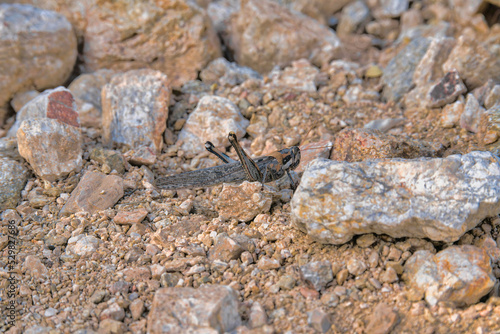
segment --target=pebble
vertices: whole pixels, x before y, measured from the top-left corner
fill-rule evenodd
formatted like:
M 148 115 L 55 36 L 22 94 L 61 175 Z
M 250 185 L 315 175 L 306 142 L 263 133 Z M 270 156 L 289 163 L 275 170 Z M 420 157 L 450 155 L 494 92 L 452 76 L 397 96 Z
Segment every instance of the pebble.
M 403 278 L 413 290 L 416 296 L 424 297 L 428 304 L 432 306 L 443 300 L 459 306 L 475 304 L 492 289 L 495 281 L 488 254 L 483 250 L 474 246 L 464 245 L 449 247 L 435 255 L 428 251 L 417 251 L 406 261 Z
M 261 257 L 257 263 L 257 267 L 262 270 L 267 270 L 278 269 L 280 268 L 280 264 L 279 260 L 269 258 L 265 256 L 263 257 Z
M 132 317 L 133 320 L 138 320 L 141 316 L 145 309 L 144 303 L 141 298 L 133 300 L 129 307 Z
M 44 316 L 48 318 L 49 317 L 51 317 L 57 314 L 58 312 L 58 310 L 54 308 L 50 307 L 49 308 L 45 310 L 44 315 Z
M 197 289 L 189 288 L 160 288 L 155 294 L 148 317 L 148 322 L 147 327 L 149 332 L 153 334 L 158 333 L 163 333 L 165 328 L 181 332 L 189 329 L 194 330 L 199 330 L 204 327 L 207 330 L 214 330 L 222 332 L 230 332 L 241 324 L 241 318 L 238 312 L 239 302 L 235 292 L 231 287 L 216 285 L 210 285 L 201 287 Z
M 274 87 L 278 87 L 290 89 L 298 91 L 312 92 L 316 92 L 316 78 L 320 71 L 315 66 L 311 65 L 309 61 L 305 59 L 301 59 L 292 62 L 291 66 L 285 67 L 282 71 L 277 66 L 269 73 L 270 85 Z
M 250 310 L 248 322 L 248 327 L 252 329 L 261 327 L 266 325 L 268 320 L 267 315 L 264 309 L 260 303 L 258 302 L 254 302 L 251 307 Z
M 308 324 L 317 331 L 321 333 L 325 333 L 330 329 L 332 325 L 329 319 L 328 320 L 328 316 L 323 310 L 319 309 L 315 309 L 310 312 L 308 312 Z
M 460 117 L 460 126 L 464 129 L 476 133 L 479 131 L 479 125 L 481 118 L 485 111 L 484 107 L 481 107 L 479 103 L 473 94 L 468 94 L 464 105 L 464 109 Z
M 495 143 L 500 137 L 500 105 L 496 105 L 485 112 L 481 116 L 480 121 L 478 129 L 478 141 L 480 145 L 487 145 Z
M 112 304 L 101 312 L 99 317 L 101 321 L 105 319 L 112 319 L 117 321 L 121 321 L 125 318 L 125 313 L 122 307 L 119 306 L 118 303 L 112 303 Z
M 222 190 L 219 195 L 216 203 L 216 207 L 219 213 L 219 217 L 223 220 L 236 219 L 241 222 L 247 222 L 253 219 L 259 214 L 268 213 L 271 207 L 273 196 L 276 192 L 273 188 L 265 185 L 263 192 L 261 182 L 251 182 L 245 181 L 238 185 L 224 184 Z
M 235 104 L 226 98 L 215 96 L 205 96 L 200 99 L 195 110 L 190 114 L 185 124 L 178 137 L 178 146 L 184 151 L 194 155 L 205 151 L 204 143 L 209 140 L 217 147 L 226 147 L 230 145 L 227 138 L 229 132 L 233 131 L 239 139 L 245 135 L 247 126 L 249 125 L 249 121 L 243 117 L 238 108 Z
M 98 248 L 100 243 L 100 239 L 98 239 L 92 236 L 87 236 L 83 234 L 77 235 L 79 236 L 71 237 L 68 241 L 66 251 L 83 257 L 87 257 L 95 253 Z
M 402 160 L 369 161 L 356 163 L 337 162 L 319 159 L 312 162 L 304 173 L 300 185 L 291 201 L 292 221 L 295 226 L 319 242 L 325 243 L 342 244 L 351 239 L 354 234 L 371 233 L 387 234 L 393 237 L 427 237 L 433 240 L 452 242 L 458 240 L 465 232 L 478 224 L 484 218 L 499 209 L 500 199 L 497 195 L 499 186 L 500 166 L 498 158 L 488 152 L 480 152 L 476 151 L 465 155 L 452 155 L 445 158 Z M 377 182 L 372 181 L 376 174 Z M 374 212 L 385 213 L 373 215 Z M 391 189 L 385 189 L 389 185 Z
M 142 222 L 149 212 L 146 209 L 142 208 L 138 208 L 138 209 L 127 211 L 122 210 L 117 212 L 116 216 L 112 219 L 116 224 L 123 225 L 130 225 L 137 224 Z
M 431 108 L 436 108 L 441 107 L 455 101 L 457 97 L 466 92 L 467 89 L 461 80 L 458 71 L 452 71 L 447 73 L 442 79 L 429 90 L 429 101 L 428 106 Z
M 394 328 L 398 322 L 399 317 L 397 312 L 394 311 L 392 307 L 383 302 L 375 306 L 368 320 L 368 324 L 366 328 L 367 332 L 375 334 L 387 334 L 391 332 Z
M 127 327 L 123 322 L 108 318 L 99 322 L 99 324 L 98 333 L 109 334 L 120 333 L 124 333 L 127 331 Z
M 8 158 L 0 157 L 0 211 L 10 208 L 15 208 L 21 198 L 21 192 L 25 186 L 29 176 L 29 171 L 24 165 L 15 160 Z
M 358 0 L 351 3 L 343 8 L 338 25 L 336 32 L 340 35 L 344 35 L 354 33 L 359 26 L 361 24 L 369 18 L 370 11 L 366 4 L 362 1 Z
M 311 262 L 304 265 L 300 266 L 300 271 L 301 279 L 309 285 L 318 291 L 319 291 L 325 288 L 327 284 L 333 280 L 333 276 L 332 267 L 330 261 L 314 261 L 316 262 Z
M 49 272 L 45 265 L 43 264 L 39 258 L 33 255 L 28 255 L 25 259 L 22 267 L 23 271 L 24 272 L 29 275 L 36 278 L 46 278 Z
M 366 264 L 362 261 L 358 259 L 354 258 L 351 258 L 347 263 L 347 269 L 349 273 L 356 277 L 357 276 L 359 276 L 364 273 L 367 268 Z
M 100 163 L 100 164 L 109 166 L 110 170 L 116 170 L 119 174 L 123 174 L 125 171 L 125 165 L 126 163 L 123 155 L 116 151 L 112 150 L 107 150 L 100 147 L 95 147 L 90 153 L 90 159 Z
M 230 62 L 224 58 L 217 58 L 209 63 L 200 73 L 200 77 L 202 81 L 208 84 L 218 83 L 222 86 L 234 86 L 242 84 L 245 80 L 252 79 L 261 80 L 262 76 L 257 72 L 248 67 L 238 65 L 238 63 Z
M 463 112 L 464 108 L 464 103 L 459 100 L 451 104 L 447 104 L 443 109 L 440 119 L 440 123 L 443 128 L 451 128 L 459 124 L 461 116 Z
M 230 260 L 234 260 L 239 258 L 241 254 L 245 251 L 244 247 L 225 233 L 220 233 L 216 238 L 215 245 L 210 249 L 208 257 L 211 261 L 217 260 L 225 262 L 229 262 Z
M 163 143 L 163 133 L 166 127 L 166 121 L 168 117 L 168 108 L 170 101 L 171 89 L 167 75 L 155 70 L 144 69 L 140 70 L 134 70 L 114 75 L 109 82 L 102 89 L 102 119 L 103 139 L 104 145 L 117 144 L 125 144 L 135 149 L 146 147 L 157 153 L 161 150 Z

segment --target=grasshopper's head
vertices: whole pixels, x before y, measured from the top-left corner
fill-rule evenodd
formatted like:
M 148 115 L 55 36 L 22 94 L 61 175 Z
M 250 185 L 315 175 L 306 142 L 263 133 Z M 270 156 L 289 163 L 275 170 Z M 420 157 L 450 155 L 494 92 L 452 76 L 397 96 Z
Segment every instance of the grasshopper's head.
M 301 156 L 299 147 L 295 146 L 292 146 L 292 147 L 281 150 L 280 153 L 282 154 L 283 160 L 283 167 L 281 167 L 285 170 L 292 170 L 294 169 L 299 165 Z

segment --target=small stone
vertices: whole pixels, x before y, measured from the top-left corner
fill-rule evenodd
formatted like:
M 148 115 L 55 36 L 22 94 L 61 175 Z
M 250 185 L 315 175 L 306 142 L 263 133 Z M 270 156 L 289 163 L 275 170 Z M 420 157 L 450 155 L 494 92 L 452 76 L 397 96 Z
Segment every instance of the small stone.
M 253 329 L 261 327 L 267 324 L 267 315 L 264 309 L 260 303 L 258 302 L 254 302 L 251 307 L 250 310 L 248 324 L 249 328 Z
M 487 145 L 495 143 L 500 137 L 500 104 L 496 105 L 482 114 L 481 117 L 478 129 L 478 141 L 480 145 Z
M 127 327 L 123 322 L 108 318 L 101 321 L 100 320 L 99 326 L 98 333 L 107 334 L 113 334 L 124 333 L 127 331 Z
M 377 240 L 374 234 L 365 234 L 356 239 L 356 243 L 359 247 L 364 248 L 366 248 L 370 246 L 377 241 Z
M 171 90 L 167 76 L 161 72 L 148 69 L 134 70 L 113 76 L 109 83 L 102 88 L 102 116 L 103 142 L 108 145 L 112 143 L 126 144 L 133 148 L 148 147 L 155 153 L 160 152 L 163 144 L 163 132 L 165 131 L 168 114 L 168 108 L 170 101 Z
M 296 283 L 296 279 L 289 275 L 285 275 L 281 277 L 277 283 L 277 284 L 281 289 L 286 290 L 290 290 L 294 288 Z
M 251 182 L 245 181 L 238 185 L 224 184 L 217 200 L 216 207 L 219 212 L 219 217 L 224 220 L 232 218 L 236 219 L 241 222 L 248 222 L 260 214 L 269 212 L 272 203 L 273 195 L 272 187 L 264 186 L 265 191 L 262 191 L 262 186 L 260 182 Z M 233 205 L 238 202 L 237 206 Z
M 460 126 L 464 129 L 476 133 L 479 131 L 479 125 L 481 118 L 485 111 L 483 107 L 480 106 L 479 103 L 473 94 L 468 94 L 466 100 L 463 111 L 460 118 Z
M 30 174 L 27 168 L 22 164 L 15 160 L 8 158 L 0 157 L 0 211 L 16 207 L 21 197 L 21 192 L 24 188 Z
M 135 267 L 127 268 L 123 270 L 122 271 L 125 280 L 129 282 L 142 282 L 147 281 L 151 279 L 151 271 L 149 267 L 145 266 L 141 267 Z
M 206 141 L 210 141 L 217 147 L 222 147 L 230 145 L 227 139 L 228 132 L 232 131 L 236 134 L 237 138 L 243 137 L 246 132 L 245 128 L 249 125 L 249 121 L 243 117 L 235 104 L 226 98 L 215 96 L 205 96 L 200 99 L 195 110 L 189 116 L 183 128 L 179 134 L 178 141 L 182 143 L 179 148 L 194 155 L 206 151 L 203 145 Z
M 166 272 L 166 268 L 163 266 L 159 264 L 154 264 L 150 266 L 152 277 L 154 279 L 160 279 L 164 272 Z
M 125 172 L 125 160 L 121 154 L 115 151 L 111 150 L 107 150 L 100 147 L 97 147 L 92 150 L 90 154 L 90 159 L 94 160 L 102 164 L 102 165 L 107 164 L 111 169 L 116 171 L 121 174 Z
M 393 283 L 398 281 L 399 279 L 398 275 L 396 271 L 393 267 L 388 267 L 380 276 L 380 281 L 383 283 Z
M 443 79 L 433 86 L 429 91 L 429 97 L 428 108 L 437 108 L 448 104 L 455 101 L 457 97 L 463 94 L 467 89 L 461 80 L 458 72 L 456 70 L 446 73 Z
M 452 246 L 434 255 L 430 252 L 424 250 L 416 252 L 406 261 L 403 278 L 412 288 L 424 295 L 427 302 L 431 306 L 435 305 L 440 301 L 452 302 L 458 306 L 471 305 L 476 303 L 493 288 L 495 280 L 493 275 L 489 256 L 485 251 L 474 246 L 466 245 L 461 246 Z
M 90 301 L 95 304 L 98 304 L 102 302 L 104 298 L 106 298 L 108 294 L 107 291 L 103 290 L 96 290 L 92 295 L 90 298 Z
M 154 150 L 150 147 L 142 146 L 135 149 L 128 151 L 124 154 L 125 159 L 131 164 L 136 166 L 140 166 L 144 165 L 148 166 L 152 165 L 156 162 L 157 156 Z
M 86 172 L 74 190 L 61 211 L 61 215 L 67 215 L 81 211 L 86 211 L 92 213 L 97 211 L 106 209 L 114 205 L 123 195 L 123 180 L 121 177 L 114 175 L 106 175 L 100 172 L 94 171 L 90 172 Z
M 230 62 L 224 58 L 217 58 L 211 62 L 201 71 L 200 76 L 201 80 L 209 84 L 212 84 L 217 82 L 222 86 L 235 86 L 240 84 L 249 79 L 254 79 L 261 80 L 262 76 L 257 72 L 247 67 L 236 64 L 238 63 Z
M 49 308 L 45 310 L 44 315 L 44 316 L 48 318 L 49 317 L 55 316 L 58 312 L 58 310 L 54 308 L 50 307 Z
M 239 302 L 235 292 L 232 288 L 225 286 L 212 285 L 201 287 L 197 289 L 189 288 L 160 288 L 155 294 L 148 317 L 147 331 L 152 334 L 165 333 L 165 327 L 178 333 L 183 332 L 188 328 L 210 330 L 215 330 L 221 332 L 230 332 L 241 324 L 241 320 L 238 310 Z
M 211 261 L 216 260 L 227 262 L 238 259 L 242 252 L 245 250 L 243 246 L 233 239 L 229 237 L 226 233 L 222 233 L 218 235 L 214 246 L 210 249 L 208 257 Z
M 280 262 L 276 259 L 269 258 L 265 256 L 263 257 L 261 257 L 257 263 L 257 267 L 262 270 L 266 270 L 279 269 L 281 265 L 280 266 Z
M 381 76 L 382 76 L 383 72 L 381 68 L 380 67 L 376 65 L 372 65 L 367 69 L 365 73 L 365 77 L 370 78 L 377 78 Z
M 120 281 L 113 283 L 109 288 L 110 293 L 114 295 L 114 294 L 119 293 L 124 293 L 122 294 L 128 293 L 131 285 L 128 282 L 121 280 Z
M 102 311 L 99 317 L 101 321 L 105 319 L 113 319 L 117 321 L 120 321 L 124 319 L 125 315 L 125 313 L 123 309 L 116 303 L 112 303 L 110 306 Z
M 119 211 L 113 219 L 113 220 L 116 224 L 123 225 L 130 225 L 137 224 L 142 222 L 149 212 L 145 209 L 143 208 L 139 208 L 131 211 Z
M 364 126 L 365 129 L 370 129 L 377 130 L 383 133 L 384 133 L 394 128 L 397 128 L 402 126 L 405 124 L 406 120 L 405 118 L 386 118 L 384 119 L 379 119 L 371 121 Z
M 129 307 L 132 317 L 133 320 L 138 320 L 141 316 L 145 309 L 143 300 L 139 298 L 137 299 L 136 299 L 131 303 Z
M 282 87 L 295 90 L 309 92 L 316 92 L 316 87 L 315 80 L 319 72 L 318 68 L 311 65 L 309 61 L 305 59 L 300 59 L 302 60 L 293 61 L 291 65 L 282 70 L 276 67 L 267 75 L 271 80 L 270 85 L 276 87 Z
M 464 103 L 460 100 L 451 104 L 447 104 L 443 109 L 442 114 L 440 120 L 441 126 L 444 128 L 450 128 L 455 126 L 459 124 L 461 116 L 463 112 L 464 108 Z
M 336 276 L 337 283 L 342 286 L 347 279 L 349 274 L 349 271 L 346 269 L 343 269 L 339 271 Z
M 333 276 L 332 267 L 330 261 L 318 261 L 314 262 L 311 262 L 305 265 L 300 266 L 300 271 L 301 279 L 318 291 L 319 291 L 325 288 L 327 284 L 333 280 Z
M 22 107 L 35 98 L 40 95 L 40 92 L 35 90 L 31 90 L 22 92 L 15 94 L 10 103 L 15 112 L 18 113 L 22 108 Z
M 500 104 L 500 85 L 495 85 L 488 94 L 484 102 L 485 109 L 489 109 Z
M 47 277 L 48 273 L 48 271 L 46 267 L 41 261 L 38 257 L 32 255 L 28 255 L 24 261 L 23 266 L 23 271 L 33 277 L 38 278 L 43 278 Z
M 68 240 L 68 244 L 66 250 L 68 252 L 84 257 L 90 256 L 95 253 L 99 246 L 100 240 L 92 236 L 89 236 L 81 234 Z
M 330 329 L 332 325 L 329 319 L 328 320 L 328 315 L 320 309 L 314 309 L 313 311 L 309 312 L 308 313 L 308 325 L 315 329 L 317 331 L 321 333 L 325 333 Z
M 350 258 L 347 263 L 347 269 L 351 275 L 356 276 L 360 276 L 367 268 L 366 264 L 362 261 L 358 259 L 354 258 Z
M 380 334 L 386 334 L 390 333 L 397 323 L 398 319 L 398 314 L 388 305 L 384 303 L 380 303 L 375 307 L 368 320 L 368 324 L 366 328 L 367 333 Z
M 359 25 L 369 18 L 370 11 L 366 4 L 362 1 L 358 0 L 351 3 L 344 7 L 343 7 L 339 22 L 336 30 L 339 35 L 344 35 L 356 32 Z
M 328 307 L 334 307 L 338 305 L 339 301 L 339 297 L 333 292 L 326 292 L 322 294 L 321 299 L 320 299 L 323 304 Z

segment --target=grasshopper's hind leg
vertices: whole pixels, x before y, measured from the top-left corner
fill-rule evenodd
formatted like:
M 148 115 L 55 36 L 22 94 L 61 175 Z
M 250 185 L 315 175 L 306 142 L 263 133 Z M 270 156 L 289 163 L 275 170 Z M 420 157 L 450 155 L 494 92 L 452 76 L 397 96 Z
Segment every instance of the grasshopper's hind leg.
M 208 151 L 216 156 L 222 161 L 227 164 L 228 163 L 230 163 L 237 162 L 237 161 L 231 158 L 224 153 L 215 148 L 215 146 L 209 141 L 208 140 L 205 144 L 205 147 L 207 150 Z
M 229 132 L 228 139 L 230 143 L 234 148 L 238 156 L 247 176 L 248 180 L 253 182 L 262 180 L 262 174 L 255 161 L 250 158 L 244 150 L 239 144 L 237 140 L 236 134 L 233 132 Z

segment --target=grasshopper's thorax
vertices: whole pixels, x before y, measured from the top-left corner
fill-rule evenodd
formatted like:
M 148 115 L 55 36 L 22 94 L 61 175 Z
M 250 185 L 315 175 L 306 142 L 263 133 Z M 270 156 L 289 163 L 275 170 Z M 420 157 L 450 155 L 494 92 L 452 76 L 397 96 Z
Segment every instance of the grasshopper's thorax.
M 279 151 L 281 153 L 282 157 L 282 168 L 285 170 L 293 170 L 299 165 L 301 156 L 299 147 L 295 146 L 292 146 L 292 147 L 284 149 Z

